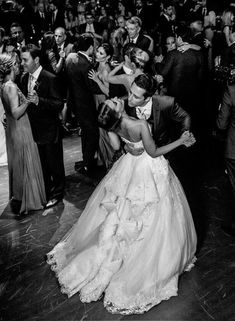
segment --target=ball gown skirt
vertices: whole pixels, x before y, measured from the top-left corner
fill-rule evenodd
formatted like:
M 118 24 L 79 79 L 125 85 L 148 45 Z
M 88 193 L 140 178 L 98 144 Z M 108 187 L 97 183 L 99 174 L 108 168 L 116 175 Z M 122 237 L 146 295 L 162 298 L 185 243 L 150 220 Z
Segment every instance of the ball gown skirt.
M 104 294 L 104 305 L 111 313 L 130 314 L 143 313 L 162 301 L 177 295 L 179 275 L 194 265 L 197 238 L 189 206 L 180 183 L 164 157 L 152 158 L 145 152 L 141 156 L 123 155 L 114 165 L 97 187 L 90 198 L 81 216 L 72 228 L 47 256 L 47 261 L 55 272 L 61 287 L 61 291 L 70 297 L 79 291 L 81 302 L 97 301 Z

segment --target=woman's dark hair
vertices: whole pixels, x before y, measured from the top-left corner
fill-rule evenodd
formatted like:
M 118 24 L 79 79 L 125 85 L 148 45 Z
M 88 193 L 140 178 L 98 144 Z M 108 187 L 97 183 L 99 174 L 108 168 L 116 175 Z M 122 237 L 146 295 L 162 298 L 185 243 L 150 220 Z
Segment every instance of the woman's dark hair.
M 80 35 L 79 36 L 74 44 L 74 51 L 76 52 L 81 50 L 82 51 L 87 51 L 90 46 L 94 46 L 94 38 L 90 35 L 86 33 Z
M 114 50 L 113 51 L 113 46 L 111 44 L 107 43 L 102 43 L 102 44 L 98 46 L 98 48 L 101 47 L 103 48 L 107 56 L 110 56 L 110 60 L 112 58 Z
M 157 89 L 158 85 L 157 81 L 155 78 L 148 74 L 141 74 L 135 78 L 134 82 L 136 85 L 137 86 L 145 90 L 144 96 L 145 98 L 149 97 L 152 97 L 155 93 Z
M 24 52 L 29 52 L 32 58 L 35 59 L 36 57 L 40 57 L 38 58 L 41 59 L 41 52 L 40 48 L 33 44 L 27 44 L 26 46 L 22 47 L 21 51 Z
M 69 13 L 72 13 L 73 17 L 72 20 L 73 18 L 72 22 L 75 18 L 76 17 L 76 13 L 74 9 L 69 7 L 69 9 L 68 7 L 65 11 L 66 18 L 70 21 L 69 18 L 70 20 L 69 16 Z
M 56 45 L 56 41 L 53 33 L 49 32 L 44 34 L 41 42 L 41 52 L 44 53 L 48 50 L 51 50 L 56 51 L 57 46 Z
M 109 106 L 106 102 L 102 102 L 98 107 L 98 126 L 108 131 L 115 131 L 119 125 L 120 124 L 121 120 L 120 114 L 119 114 Z

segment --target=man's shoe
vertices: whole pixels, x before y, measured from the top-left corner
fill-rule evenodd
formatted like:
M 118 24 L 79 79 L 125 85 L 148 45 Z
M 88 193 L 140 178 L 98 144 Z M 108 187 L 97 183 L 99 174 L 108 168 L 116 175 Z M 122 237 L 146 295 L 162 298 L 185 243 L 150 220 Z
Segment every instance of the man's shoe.
M 50 200 L 49 200 L 45 207 L 45 209 L 47 209 L 53 207 L 58 204 L 61 200 L 61 198 L 54 198 Z
M 226 235 L 231 236 L 235 236 L 235 228 L 234 224 L 229 225 L 231 226 L 224 224 L 223 225 L 222 223 L 221 228 Z
M 75 171 L 79 171 L 80 169 L 84 167 L 84 165 L 83 161 L 78 161 L 77 163 L 76 161 L 74 167 Z
M 83 176 L 91 178 L 92 176 L 90 172 L 87 168 L 83 166 L 84 167 L 82 167 L 77 170 L 76 170 L 78 174 L 83 175 Z

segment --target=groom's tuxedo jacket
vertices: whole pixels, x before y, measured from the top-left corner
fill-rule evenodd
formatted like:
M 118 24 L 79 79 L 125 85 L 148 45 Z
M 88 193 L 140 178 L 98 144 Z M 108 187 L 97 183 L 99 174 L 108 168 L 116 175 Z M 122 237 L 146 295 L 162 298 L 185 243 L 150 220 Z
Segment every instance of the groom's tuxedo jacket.
M 179 137 L 178 132 L 176 135 L 177 130 L 177 126 L 181 133 L 190 129 L 190 123 L 191 125 L 190 117 L 186 111 L 185 111 L 176 103 L 174 98 L 169 96 L 164 96 L 154 95 L 152 98 L 152 112 L 150 117 L 147 121 L 152 125 L 152 132 L 153 138 L 158 146 L 162 146 L 167 144 L 174 139 Z M 128 102 L 126 99 L 125 104 L 126 113 L 131 116 L 137 118 L 136 111 L 136 107 L 128 107 Z
M 226 132 L 225 153 L 225 157 L 231 159 L 235 160 L 235 84 L 234 84 L 227 86 L 227 87 L 225 91 L 221 105 L 221 106 L 217 119 L 217 125 L 219 129 L 227 131 Z
M 63 108 L 63 100 L 59 92 L 59 88 L 57 82 L 57 78 L 52 74 L 43 69 L 40 73 L 36 83 L 35 89 L 39 97 L 39 103 L 40 104 L 36 105 L 32 103 L 28 105 L 27 111 L 31 126 L 34 140 L 38 144 L 56 143 L 59 139 L 60 129 L 59 113 Z M 29 73 L 23 75 L 20 86 L 23 93 L 27 98 L 28 90 L 28 85 Z

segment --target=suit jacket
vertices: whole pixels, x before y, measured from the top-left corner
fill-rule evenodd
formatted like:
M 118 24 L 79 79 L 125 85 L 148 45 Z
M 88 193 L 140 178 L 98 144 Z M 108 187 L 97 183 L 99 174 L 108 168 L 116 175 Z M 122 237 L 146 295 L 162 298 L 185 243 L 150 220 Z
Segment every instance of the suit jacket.
M 224 94 L 220 110 L 217 119 L 217 124 L 218 128 L 222 130 L 226 130 L 226 135 L 225 156 L 226 158 L 235 159 L 235 84 L 234 84 L 227 87 Z
M 61 27 L 65 28 L 64 13 L 62 10 L 58 10 L 55 20 L 54 21 L 53 14 L 53 13 L 54 12 L 50 13 L 49 22 L 50 26 L 50 30 L 54 32 L 56 28 Z
M 166 84 L 167 90 L 168 95 L 176 97 L 179 102 L 183 104 L 183 108 L 188 108 L 197 100 L 200 95 L 202 91 L 202 86 L 204 67 L 204 61 L 202 52 L 190 49 L 183 53 L 181 53 L 176 49 L 167 53 L 166 57 L 160 65 L 157 65 L 157 72 L 161 74 L 164 78 Z
M 83 54 L 77 53 L 70 53 L 67 58 L 65 65 L 65 69 L 68 85 L 68 103 L 72 106 L 75 116 L 79 117 L 81 114 L 91 120 L 95 120 L 97 116 L 96 113 L 96 107 L 94 98 L 94 94 L 102 94 L 102 93 L 97 84 L 92 80 L 88 78 L 88 72 L 94 67 L 91 63 Z
M 154 95 L 153 97 L 152 110 L 152 114 L 148 121 L 151 125 L 152 122 L 152 135 L 154 140 L 158 146 L 163 146 L 171 142 L 174 138 L 176 127 L 172 124 L 178 124 L 180 127 L 180 133 L 190 129 L 191 122 L 190 117 L 186 111 L 185 111 L 176 103 L 174 98 L 169 96 L 164 96 Z M 128 106 L 128 102 L 126 99 L 125 104 L 125 108 L 128 114 L 133 117 L 138 118 L 136 114 L 136 108 Z M 178 139 L 178 132 L 177 137 Z
M 148 51 L 150 46 L 151 42 L 150 38 L 146 36 L 142 33 L 139 33 L 139 35 L 136 41 L 136 44 L 135 42 L 136 47 L 140 48 L 145 51 Z M 131 42 L 129 37 L 128 37 L 124 44 L 125 45 L 126 43 L 130 43 Z
M 96 33 L 100 35 L 101 35 L 103 30 L 102 29 L 102 25 L 99 23 L 95 21 L 94 20 L 93 25 L 95 32 Z M 78 33 L 81 34 L 86 33 L 86 29 L 87 23 L 83 23 L 85 24 L 81 24 L 78 28 Z
M 38 144 L 57 143 L 60 138 L 60 125 L 59 114 L 63 108 L 63 101 L 60 94 L 57 84 L 56 77 L 52 74 L 43 69 L 39 75 L 37 82 L 37 87 L 35 89 L 39 97 L 39 103 L 37 106 L 31 102 L 27 109 L 27 111 L 31 126 L 34 140 Z M 26 97 L 28 93 L 28 81 L 29 75 L 28 73 L 22 77 L 21 86 L 21 90 Z
M 34 13 L 34 25 L 36 34 L 39 39 L 42 37 L 45 32 L 49 30 L 50 18 L 50 17 L 49 13 L 45 11 L 44 13 L 44 17 L 43 19 L 38 11 Z
M 222 54 L 221 57 L 221 65 L 225 66 L 226 67 L 230 67 L 231 65 L 235 66 L 235 43 L 233 43 L 233 44 L 227 47 L 226 48 Z

